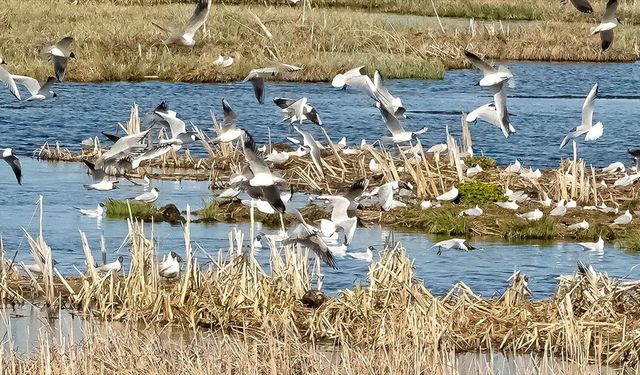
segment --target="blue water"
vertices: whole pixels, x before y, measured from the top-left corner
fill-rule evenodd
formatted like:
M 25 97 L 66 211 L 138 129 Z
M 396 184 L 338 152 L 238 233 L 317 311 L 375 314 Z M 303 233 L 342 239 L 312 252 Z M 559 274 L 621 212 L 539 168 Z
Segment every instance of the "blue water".
M 75 163 L 47 163 L 25 158 L 22 165 L 33 176 L 19 187 L 12 178 L 0 178 L 0 215 L 0 231 L 8 257 L 13 257 L 17 250 L 16 262 L 33 263 L 22 227 L 36 237 L 38 227 L 37 202 L 39 193 L 44 196 L 44 236 L 58 262 L 57 268 L 65 275 L 78 275 L 76 268 L 83 272 L 85 268 L 79 231 L 86 232 L 95 260 L 100 260 L 99 245 L 101 234 L 105 237 L 109 262 L 121 254 L 125 256 L 125 270 L 129 265 L 127 247 L 116 253 L 127 232 L 126 221 L 105 218 L 100 221 L 81 215 L 75 207 L 94 208 L 98 202 L 111 198 L 121 199 L 133 196 L 141 192 L 143 188 L 123 181 L 120 189 L 109 192 L 86 191 L 81 185 L 90 181 L 82 165 Z M 606 271 L 615 276 L 640 279 L 640 270 L 632 267 L 640 262 L 640 255 L 625 253 L 608 244 L 603 255 L 581 251 L 576 244 L 565 243 L 549 244 L 490 242 L 473 244 L 484 250 L 471 252 L 445 251 L 440 257 L 429 247 L 441 238 L 419 233 L 396 233 L 395 238 L 405 246 L 409 257 L 415 259 L 415 273 L 435 294 L 445 294 L 457 281 L 464 281 L 478 293 L 489 297 L 504 289 L 513 270 L 519 270 L 530 276 L 530 286 L 536 298 L 548 297 L 555 289 L 557 276 L 575 272 L 578 260 L 593 264 L 597 271 Z M 161 190 L 157 204 L 175 203 L 180 210 L 186 210 L 188 204 L 194 209 L 201 208 L 211 195 L 206 182 L 182 181 L 151 181 Z M 247 239 L 249 235 L 249 224 L 234 225 L 221 223 L 213 225 L 191 224 L 192 245 L 198 258 L 206 261 L 207 257 L 200 247 L 210 254 L 215 254 L 220 249 L 228 249 L 228 233 L 235 228 L 243 229 Z M 338 259 L 339 270 L 323 267 L 325 289 L 332 293 L 352 286 L 355 282 L 365 283 L 369 263 L 346 257 Z M 183 227 L 159 223 L 152 229 L 161 255 L 171 251 L 184 252 Z M 363 252 L 369 244 L 381 250 L 388 230 L 379 227 L 359 228 L 349 251 Z M 268 264 L 268 250 L 257 253 L 257 259 L 264 265 Z M 259 226 L 256 230 L 269 234 L 275 234 L 277 230 Z M 0 175 L 6 176 L 5 168 L 0 168 Z M 150 223 L 146 234 L 151 235 Z
M 572 155 L 570 146 L 561 151 L 558 147 L 565 134 L 580 122 L 582 102 L 593 84 L 599 81 L 600 89 L 593 121 L 603 121 L 605 129 L 602 139 L 579 146 L 579 153 L 590 165 L 603 166 L 617 160 L 630 161 L 625 149 L 640 146 L 635 117 L 640 100 L 637 89 L 640 85 L 640 64 L 566 64 L 508 63 L 516 78 L 517 86 L 509 93 L 508 106 L 517 133 L 506 140 L 497 129 L 485 123 L 479 123 L 471 127 L 476 152 L 496 158 L 500 164 L 507 164 L 517 157 L 529 167 L 556 167 L 560 158 Z M 220 99 L 226 98 L 237 112 L 240 126 L 250 130 L 257 139 L 266 142 L 270 127 L 273 140 L 283 142 L 290 129 L 282 123 L 280 110 L 268 100 L 264 106 L 256 103 L 250 83 L 201 84 L 149 82 L 135 83 L 82 84 L 66 83 L 55 88 L 60 97 L 40 103 L 17 102 L 7 91 L 0 91 L 0 128 L 11 129 L 3 138 L 1 147 L 12 146 L 25 155 L 47 140 L 77 149 L 81 140 L 95 135 L 104 130 L 115 131 L 118 123 L 128 120 L 130 104 L 137 102 L 142 112 L 152 111 L 160 101 L 167 100 L 171 108 L 176 110 L 186 122 L 191 121 L 203 129 L 211 126 L 210 111 L 214 110 L 221 116 Z M 410 117 L 404 124 L 407 129 L 419 129 L 426 125 L 431 129 L 421 138 L 426 146 L 445 140 L 444 130 L 447 125 L 453 134 L 460 134 L 460 114 L 492 101 L 490 90 L 475 85 L 481 73 L 472 69 L 446 72 L 444 81 L 393 80 L 388 82 L 389 91 L 403 100 Z M 306 95 L 319 112 L 331 136 L 337 139 L 344 135 L 352 145 L 364 138 L 371 142 L 386 134 L 387 130 L 378 111 L 366 95 L 356 90 L 339 91 L 327 83 L 267 83 L 266 96 L 269 100 L 275 96 L 299 98 Z M 318 129 L 310 128 L 319 136 Z
M 52 248 L 60 271 L 72 275 L 85 268 L 79 230 L 87 233 L 95 258 L 99 259 L 99 238 L 104 235 L 110 260 L 114 259 L 127 230 L 125 221 L 105 219 L 100 221 L 80 215 L 75 207 L 91 208 L 108 198 L 126 198 L 139 194 L 143 188 L 121 182 L 121 189 L 106 193 L 85 190 L 82 185 L 91 182 L 84 165 L 38 162 L 26 156 L 46 140 L 78 148 L 80 141 L 103 130 L 115 131 L 117 122 L 127 121 L 131 102 L 137 102 L 143 112 L 152 109 L 163 99 L 186 120 L 205 128 L 210 126 L 210 109 L 220 112 L 220 99 L 227 98 L 236 110 L 240 125 L 250 130 L 256 138 L 266 141 L 269 127 L 274 141 L 283 141 L 289 130 L 280 120 L 279 110 L 274 104 L 257 105 L 249 84 L 194 84 L 146 82 L 139 83 L 80 84 L 66 83 L 56 88 L 59 95 L 56 99 L 38 103 L 16 102 L 7 92 L 0 90 L 0 126 L 4 131 L 0 147 L 13 146 L 23 157 L 24 185 L 17 185 L 9 167 L 0 163 L 0 231 L 9 258 L 16 252 L 18 261 L 32 262 L 21 227 L 35 235 L 37 230 L 36 201 L 41 193 L 45 203 L 45 239 Z M 562 156 L 567 157 L 572 150 L 557 150 L 565 133 L 580 121 L 582 101 L 595 81 L 601 84 L 594 120 L 605 123 L 605 134 L 599 141 L 579 145 L 579 152 L 590 163 L 601 166 L 616 160 L 629 161 L 625 148 L 637 146 L 635 115 L 640 98 L 636 93 L 640 78 L 639 64 L 533 64 L 509 63 L 517 79 L 517 86 L 510 94 L 508 105 L 517 134 L 506 141 L 498 130 L 486 124 L 472 125 L 472 133 L 476 151 L 497 158 L 503 165 L 518 157 L 526 166 L 555 167 Z M 457 281 L 463 281 L 480 294 L 490 296 L 504 289 L 512 272 L 519 270 L 530 276 L 530 285 L 536 299 L 553 294 L 559 274 L 573 273 L 579 260 L 592 263 L 597 270 L 621 277 L 640 278 L 639 270 L 632 267 L 640 262 L 640 256 L 623 252 L 608 244 L 603 255 L 582 252 L 573 244 L 480 243 L 478 252 L 446 252 L 440 257 L 428 248 L 439 239 L 418 233 L 395 233 L 415 262 L 416 275 L 437 294 L 446 293 Z M 388 86 L 394 95 L 401 97 L 409 112 L 406 128 L 417 129 L 425 125 L 431 128 L 422 138 L 426 145 L 443 142 L 445 125 L 454 133 L 459 133 L 460 114 L 492 100 L 490 93 L 476 85 L 480 72 L 460 70 L 447 73 L 443 81 L 389 81 Z M 327 83 L 268 83 L 267 96 L 306 96 L 316 106 L 334 139 L 346 134 L 351 145 L 364 137 L 370 142 L 387 133 L 378 111 L 364 94 L 353 90 L 335 90 Z M 182 211 L 189 205 L 197 210 L 212 196 L 205 182 L 152 181 L 162 191 L 157 204 L 176 203 Z M 332 293 L 366 279 L 368 263 L 341 257 L 338 270 L 324 269 L 324 286 Z M 210 252 L 228 248 L 228 233 L 235 227 L 248 231 L 248 225 L 194 225 L 190 226 L 194 249 L 201 247 Z M 161 254 L 184 249 L 182 227 L 161 223 L 155 225 L 154 232 Z M 370 243 L 381 249 L 386 230 L 375 227 L 358 230 L 350 251 L 363 251 Z M 268 263 L 267 251 L 257 256 L 262 263 Z M 205 260 L 205 254 L 199 251 L 198 256 Z M 267 234 L 274 230 L 262 228 Z

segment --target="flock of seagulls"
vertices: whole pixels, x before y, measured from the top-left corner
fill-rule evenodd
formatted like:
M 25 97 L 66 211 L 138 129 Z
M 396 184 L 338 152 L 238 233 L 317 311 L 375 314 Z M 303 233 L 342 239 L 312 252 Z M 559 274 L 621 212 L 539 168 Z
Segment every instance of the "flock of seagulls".
M 344 138 L 335 145 L 331 142 L 318 112 L 307 97 L 297 98 L 274 97 L 273 101 L 281 110 L 283 119 L 302 140 L 288 137 L 298 148 L 292 152 L 266 151 L 266 146 L 260 146 L 248 131 L 238 126 L 238 118 L 227 100 L 222 98 L 223 120 L 212 129 L 217 135 L 209 141 L 214 145 L 228 143 L 240 146 L 245 163 L 240 173 L 232 177 L 218 197 L 233 199 L 243 193 L 251 199 L 242 200 L 255 209 L 268 214 L 293 213 L 298 223 L 277 239 L 284 245 L 295 244 L 311 249 L 328 266 L 337 268 L 337 257 L 346 256 L 367 261 L 372 261 L 374 248 L 370 247 L 363 253 L 346 251 L 357 231 L 358 220 L 355 210 L 368 199 L 385 211 L 401 208 L 408 204 L 401 199 L 402 194 L 411 194 L 413 186 L 402 181 L 390 181 L 368 191 L 369 179 L 358 179 L 343 193 L 317 195 L 312 199 L 331 207 L 330 219 L 322 219 L 318 228 L 307 222 L 299 211 L 289 206 L 292 190 L 283 176 L 271 170 L 272 166 L 284 163 L 292 156 L 309 157 L 319 178 L 324 178 L 324 167 L 321 152 L 329 146 L 348 154 L 359 153 L 366 145 L 364 139 L 359 149 L 348 147 Z M 172 150 L 177 151 L 199 141 L 206 142 L 200 129 L 195 126 L 188 130 L 185 121 L 164 102 L 145 116 L 139 133 L 120 136 L 102 133 L 114 144 L 96 160 L 84 160 L 93 182 L 84 186 L 87 190 L 106 191 L 118 189 L 118 180 L 148 161 L 158 158 Z M 403 145 L 417 140 L 429 130 L 426 126 L 413 131 L 406 128 L 407 111 L 400 98 L 393 95 L 385 85 L 381 73 L 376 70 L 371 78 L 364 66 L 359 66 L 334 76 L 331 85 L 341 90 L 354 89 L 368 96 L 378 110 L 389 133 L 380 139 L 382 144 Z M 514 75 L 505 65 L 494 66 L 470 51 L 464 49 L 463 56 L 483 74 L 477 85 L 492 92 L 493 101 L 471 111 L 465 118 L 470 122 L 483 121 L 498 128 L 506 139 L 517 131 L 511 123 L 507 102 L 507 92 L 515 87 Z M 54 86 L 62 82 L 70 59 L 77 58 L 71 49 L 74 37 L 65 37 L 56 43 L 42 47 L 40 54 L 45 61 L 52 63 L 54 74 L 42 83 L 33 78 L 9 73 L 6 61 L 0 58 L 0 79 L 12 95 L 21 100 L 19 86 L 24 86 L 30 94 L 27 100 L 46 100 L 55 97 Z M 164 34 L 162 41 L 165 46 L 194 47 L 196 32 L 204 26 L 211 8 L 211 0 L 198 0 L 194 12 L 185 24 L 169 29 L 154 23 Z M 575 140 L 582 136 L 587 141 L 594 141 L 601 137 L 604 131 L 602 122 L 593 123 L 594 106 L 599 87 L 597 82 L 584 100 L 581 124 L 571 130 L 561 142 L 560 148 L 572 141 L 575 149 Z M 243 81 L 251 83 L 258 104 L 264 104 L 266 98 L 265 81 L 304 69 L 295 65 L 278 63 L 265 67 L 252 69 Z M 616 15 L 617 0 L 609 0 L 601 23 L 590 30 L 592 35 L 600 34 L 603 52 L 613 43 L 613 30 L 620 22 Z M 159 263 L 159 274 L 164 277 L 175 277 L 179 274 L 181 257 L 172 251 Z M 420 202 L 421 209 L 429 209 L 457 200 L 459 190 L 453 184 L 449 190 L 431 200 Z M 517 211 L 522 203 L 531 200 L 524 192 L 507 191 L 506 202 L 495 203 L 504 210 Z M 145 176 L 144 191 L 129 199 L 151 204 L 159 198 L 160 191 Z M 439 255 L 443 249 L 476 250 L 464 239 L 453 238 L 433 244 Z M 12 168 L 18 182 L 22 183 L 22 167 L 10 148 L 0 149 L 0 155 Z M 542 176 L 539 170 L 525 170 L 518 160 L 504 170 L 534 181 Z M 560 200 L 549 212 L 549 216 L 564 216 L 568 209 L 576 207 L 575 202 Z M 97 267 L 98 272 L 120 272 L 124 258 L 120 255 L 116 261 Z M 329 141 L 328 146 L 319 142 L 306 127 L 307 122 L 321 128 Z M 536 207 L 533 211 L 516 213 L 517 217 L 529 221 L 541 220 L 545 213 Z M 105 208 L 100 204 L 94 209 L 79 209 L 81 214 L 92 217 L 102 217 Z M 570 0 L 580 12 L 591 13 L 593 9 L 587 0 Z M 484 214 L 482 207 L 476 206 L 460 211 L 461 216 L 477 217 Z M 634 219 L 628 210 L 613 221 L 611 225 L 627 225 Z M 447 149 L 447 144 L 437 144 L 427 150 L 437 159 Z M 602 251 L 604 243 L 601 237 L 597 243 L 579 243 L 584 249 Z M 466 167 L 465 174 L 470 179 L 484 171 L 479 165 Z M 233 58 L 220 55 L 213 63 L 225 67 L 233 65 Z M 568 226 L 568 230 L 587 230 L 590 224 L 584 220 Z M 625 172 L 624 164 L 613 164 L 604 169 L 610 173 Z M 368 164 L 371 173 L 380 173 L 381 169 L 374 158 Z M 635 181 L 640 175 L 625 175 L 619 186 Z M 604 212 L 618 212 L 603 204 L 592 208 Z M 548 196 L 538 202 L 545 208 L 554 204 Z M 154 137 L 158 128 L 165 129 L 167 136 Z M 255 240 L 260 243 L 261 233 Z

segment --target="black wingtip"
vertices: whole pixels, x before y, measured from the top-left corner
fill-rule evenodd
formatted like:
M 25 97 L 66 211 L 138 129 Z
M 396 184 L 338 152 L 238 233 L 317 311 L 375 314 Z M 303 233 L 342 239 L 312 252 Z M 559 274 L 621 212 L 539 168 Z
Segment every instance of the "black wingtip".
M 155 112 L 168 113 L 169 108 L 167 103 L 166 101 L 162 101 L 155 109 Z
M 92 171 L 96 170 L 95 169 L 95 164 L 85 159 L 83 159 L 83 161 L 88 168 Z

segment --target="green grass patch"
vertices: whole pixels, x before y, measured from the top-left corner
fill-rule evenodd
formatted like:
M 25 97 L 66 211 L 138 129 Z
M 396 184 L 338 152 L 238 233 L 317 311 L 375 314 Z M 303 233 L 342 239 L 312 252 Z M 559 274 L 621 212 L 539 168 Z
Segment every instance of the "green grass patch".
M 462 183 L 458 186 L 459 194 L 459 203 L 465 205 L 482 205 L 487 203 L 505 201 L 508 199 L 504 196 L 505 190 L 500 186 L 495 184 L 473 181 L 475 182 L 468 182 Z
M 490 170 L 496 168 L 496 162 L 493 158 L 486 156 L 475 156 L 464 159 L 465 164 L 469 167 L 473 167 L 478 164 L 483 170 Z
M 109 218 L 114 218 L 125 219 L 131 216 L 138 219 L 149 221 L 158 217 L 162 217 L 161 213 L 155 205 L 132 200 L 128 201 L 122 201 L 111 199 L 107 201 L 106 208 L 106 216 Z
M 424 210 L 416 205 L 406 207 L 384 213 L 383 222 L 391 225 L 423 230 L 428 233 L 435 234 L 458 235 L 465 235 L 469 232 L 470 224 L 468 218 L 459 216 L 458 210 L 451 207 L 435 208 Z
M 500 224 L 500 231 L 505 239 L 510 240 L 538 239 L 545 240 L 553 239 L 557 231 L 558 220 L 547 216 L 544 217 L 536 221 L 526 221 L 522 219 L 515 219 Z
M 619 238 L 615 242 L 616 246 L 628 251 L 635 252 L 640 252 L 640 230 L 636 229 L 626 231 L 624 237 Z

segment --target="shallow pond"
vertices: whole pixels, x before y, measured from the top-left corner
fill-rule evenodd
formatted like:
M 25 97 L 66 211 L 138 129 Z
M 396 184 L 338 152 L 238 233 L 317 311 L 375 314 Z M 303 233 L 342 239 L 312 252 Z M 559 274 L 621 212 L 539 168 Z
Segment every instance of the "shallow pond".
M 386 134 L 387 130 L 378 111 L 366 95 L 355 90 L 338 91 L 328 83 L 267 83 L 266 91 L 267 103 L 262 106 L 256 103 L 250 83 L 202 84 L 148 82 L 134 83 L 116 82 L 103 84 L 82 84 L 66 83 L 55 88 L 59 96 L 53 100 L 38 103 L 18 102 L 6 91 L 0 92 L 0 128 L 8 129 L 0 147 L 12 146 L 25 156 L 46 140 L 78 148 L 81 140 L 99 134 L 101 130 L 116 131 L 117 123 L 128 120 L 130 106 L 135 100 L 143 113 L 151 111 L 163 100 L 167 100 L 171 108 L 176 110 L 185 121 L 191 121 L 204 129 L 211 126 L 210 110 L 221 114 L 221 98 L 227 98 L 238 114 L 239 125 L 263 142 L 268 139 L 268 127 L 274 142 L 285 142 L 289 127 L 280 123 L 281 112 L 270 100 L 275 96 L 298 98 L 306 95 L 319 112 L 330 135 L 335 139 L 346 135 L 350 144 L 359 144 L 362 137 L 371 142 Z M 500 164 L 506 164 L 519 157 L 527 167 L 556 167 L 561 157 L 571 157 L 571 147 L 559 151 L 559 144 L 568 131 L 580 123 L 583 100 L 594 83 L 599 82 L 600 87 L 594 120 L 604 122 L 605 132 L 599 141 L 579 144 L 579 153 L 590 164 L 601 166 L 617 160 L 629 161 L 627 148 L 640 146 L 636 117 L 640 96 L 637 89 L 640 85 L 640 64 L 577 64 L 507 63 L 515 75 L 517 86 L 509 94 L 508 106 L 517 133 L 506 140 L 498 130 L 482 122 L 471 127 L 475 151 L 496 158 Z M 421 137 L 426 146 L 444 141 L 446 125 L 455 134 L 460 134 L 460 114 L 492 101 L 491 91 L 476 85 L 481 75 L 479 71 L 460 70 L 447 72 L 443 81 L 396 80 L 388 82 L 389 91 L 402 99 L 410 117 L 404 125 L 410 130 L 427 126 L 431 129 Z M 319 137 L 319 129 L 310 128 Z M 6 171 L 0 170 L 0 176 L 5 177 Z
M 81 215 L 75 207 L 92 208 L 109 197 L 122 199 L 133 196 L 142 191 L 142 187 L 132 185 L 125 181 L 121 182 L 121 188 L 110 192 L 87 191 L 81 186 L 90 180 L 83 165 L 76 163 L 45 163 L 25 158 L 23 164 L 30 177 L 20 186 L 12 179 L 0 179 L 0 208 L 3 218 L 0 222 L 0 230 L 9 258 L 17 251 L 16 261 L 33 262 L 21 227 L 36 235 L 38 223 L 36 202 L 40 193 L 44 196 L 44 236 L 58 262 L 57 268 L 65 275 L 77 275 L 76 267 L 84 272 L 84 260 L 79 231 L 86 231 L 95 259 L 100 259 L 99 248 L 100 237 L 104 236 L 109 260 L 115 259 L 115 254 L 127 232 L 126 221 L 105 218 L 100 221 Z M 615 276 L 640 279 L 640 268 L 633 267 L 640 262 L 640 254 L 626 253 L 609 245 L 601 255 L 581 251 L 577 245 L 569 243 L 519 243 L 493 242 L 474 243 L 483 250 L 470 252 L 446 251 L 439 257 L 429 247 L 439 239 L 427 234 L 395 232 L 395 236 L 407 249 L 408 255 L 415 260 L 416 273 L 435 294 L 445 294 L 457 281 L 464 281 L 475 291 L 485 296 L 491 296 L 503 290 L 513 270 L 519 270 L 530 276 L 530 286 L 537 300 L 549 296 L 555 291 L 556 279 L 559 275 L 575 272 L 578 261 L 591 262 L 598 271 L 606 271 Z M 152 181 L 161 191 L 157 204 L 175 203 L 181 211 L 189 205 L 196 210 L 211 198 L 207 182 L 180 181 Z M 212 225 L 191 224 L 191 237 L 194 249 L 201 247 L 210 253 L 229 248 L 228 233 L 236 226 L 249 235 L 249 224 L 234 225 L 221 223 Z M 365 280 L 369 265 L 365 262 L 346 257 L 338 259 L 339 271 L 324 267 L 324 286 L 330 294 Z M 173 250 L 184 252 L 183 227 L 160 223 L 154 226 L 154 234 L 160 251 L 163 255 Z M 381 249 L 389 230 L 379 227 L 359 228 L 349 251 L 363 252 L 369 244 Z M 268 251 L 258 252 L 257 258 L 265 265 L 268 261 Z M 268 234 L 277 230 L 263 227 L 257 229 Z M 125 255 L 125 269 L 129 265 L 125 248 L 121 253 Z M 198 249 L 196 256 L 202 259 L 207 257 Z

